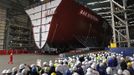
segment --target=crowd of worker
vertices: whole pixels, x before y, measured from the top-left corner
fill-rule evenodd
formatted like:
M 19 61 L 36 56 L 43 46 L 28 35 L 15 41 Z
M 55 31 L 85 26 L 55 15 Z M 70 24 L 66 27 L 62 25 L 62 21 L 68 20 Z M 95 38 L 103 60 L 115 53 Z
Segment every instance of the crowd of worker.
M 14 67 L 11 69 L 6 69 L 2 71 L 2 75 L 134 75 L 134 58 L 129 56 L 124 56 L 121 54 L 114 53 L 108 52 L 98 52 L 94 53 L 84 54 L 72 56 L 63 58 L 64 59 L 55 59 L 55 61 L 50 60 L 49 62 L 43 62 L 42 66 L 39 66 L 35 64 L 28 65 L 26 64 L 20 64 L 19 67 Z

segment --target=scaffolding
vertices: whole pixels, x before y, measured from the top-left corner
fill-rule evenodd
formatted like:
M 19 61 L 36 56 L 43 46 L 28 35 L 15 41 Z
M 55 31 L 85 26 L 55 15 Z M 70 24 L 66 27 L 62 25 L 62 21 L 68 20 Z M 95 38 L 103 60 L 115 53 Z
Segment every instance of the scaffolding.
M 3 50 L 4 44 L 4 38 L 5 34 L 6 30 L 5 32 L 6 20 L 6 8 L 0 6 L 0 50 Z
M 116 43 L 118 47 L 133 47 L 134 42 L 133 38 L 134 39 L 132 36 L 134 35 L 132 32 L 134 27 L 134 11 L 131 9 L 134 9 L 134 3 L 128 3 L 128 1 L 126 0 L 115 0 L 117 1 L 113 0 L 99 0 L 98 2 L 98 0 L 93 2 L 89 2 L 88 1 L 87 6 L 100 15 L 108 21 L 111 25 L 113 29 L 113 38 L 112 42 Z
M 11 49 L 23 49 L 28 50 L 32 48 L 33 47 L 34 47 L 32 39 L 31 25 L 30 27 L 31 24 L 28 22 L 28 17 L 25 13 L 21 14 L 20 15 L 20 11 L 16 10 L 9 8 L 11 9 L 7 9 L 7 14 L 6 29 L 7 27 L 5 42 L 5 48 L 3 48 L 8 50 Z

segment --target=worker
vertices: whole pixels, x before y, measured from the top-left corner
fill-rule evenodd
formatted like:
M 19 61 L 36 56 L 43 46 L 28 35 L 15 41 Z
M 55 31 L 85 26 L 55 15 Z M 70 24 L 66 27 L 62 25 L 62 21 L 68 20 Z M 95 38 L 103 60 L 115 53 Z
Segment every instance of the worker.
M 13 64 L 13 53 L 11 52 L 9 57 L 9 61 L 8 64 Z

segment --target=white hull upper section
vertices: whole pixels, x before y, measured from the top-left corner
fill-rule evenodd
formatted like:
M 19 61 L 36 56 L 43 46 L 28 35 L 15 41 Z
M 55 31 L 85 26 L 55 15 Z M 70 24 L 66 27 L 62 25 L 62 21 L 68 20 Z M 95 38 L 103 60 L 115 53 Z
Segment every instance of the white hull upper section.
M 35 42 L 37 47 L 40 49 L 44 46 L 47 40 L 48 34 L 49 34 L 50 24 L 54 13 L 57 7 L 58 7 L 62 0 L 56 0 L 52 1 L 48 3 L 46 3 L 42 5 L 36 7 L 30 8 L 32 9 L 27 9 L 26 12 L 29 16 L 31 20 L 33 28 L 33 33 Z

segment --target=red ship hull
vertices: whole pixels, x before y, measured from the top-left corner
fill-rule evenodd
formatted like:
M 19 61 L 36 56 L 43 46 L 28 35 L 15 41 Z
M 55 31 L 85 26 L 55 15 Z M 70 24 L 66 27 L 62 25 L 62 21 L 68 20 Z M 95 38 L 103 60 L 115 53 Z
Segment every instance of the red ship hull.
M 53 18 L 51 22 L 51 25 L 48 37 L 47 42 L 50 46 L 57 48 L 57 47 L 60 48 L 64 47 L 65 48 L 72 47 L 76 48 L 83 47 L 103 47 L 107 45 L 111 39 L 111 34 L 106 35 L 106 37 L 108 36 L 110 36 L 110 39 L 109 37 L 107 38 L 108 39 L 104 38 L 104 34 L 103 30 L 105 30 L 102 28 L 103 20 L 100 16 L 97 15 L 93 12 L 87 8 L 79 4 L 73 0 L 62 0 L 61 4 L 60 4 L 56 10 L 54 16 L 53 14 Z M 88 42 L 91 38 L 93 39 L 94 38 L 95 43 L 96 41 L 96 45 L 95 44 L 91 45 L 89 45 L 83 42 Z M 105 41 L 102 40 L 107 40 L 108 41 L 106 43 L 102 45 Z M 99 46 L 97 43 L 101 43 Z M 106 30 L 110 32 L 111 32 L 109 27 L 110 30 Z M 81 40 L 82 39 L 84 40 Z
M 52 16 L 53 16 L 51 21 L 49 22 L 50 26 L 48 33 L 48 35 L 45 43 L 42 49 L 45 49 L 46 45 L 50 47 L 51 48 L 59 48 L 57 49 L 64 48 L 64 49 L 71 48 L 77 48 L 94 47 L 106 47 L 109 43 L 112 37 L 112 29 L 110 25 L 103 19 L 95 13 L 88 8 L 80 4 L 74 0 L 61 0 L 60 4 L 58 6 L 55 10 Z M 42 23 L 39 25 L 42 26 Z M 41 18 L 42 20 L 42 17 Z M 40 41 L 41 43 L 41 40 Z

